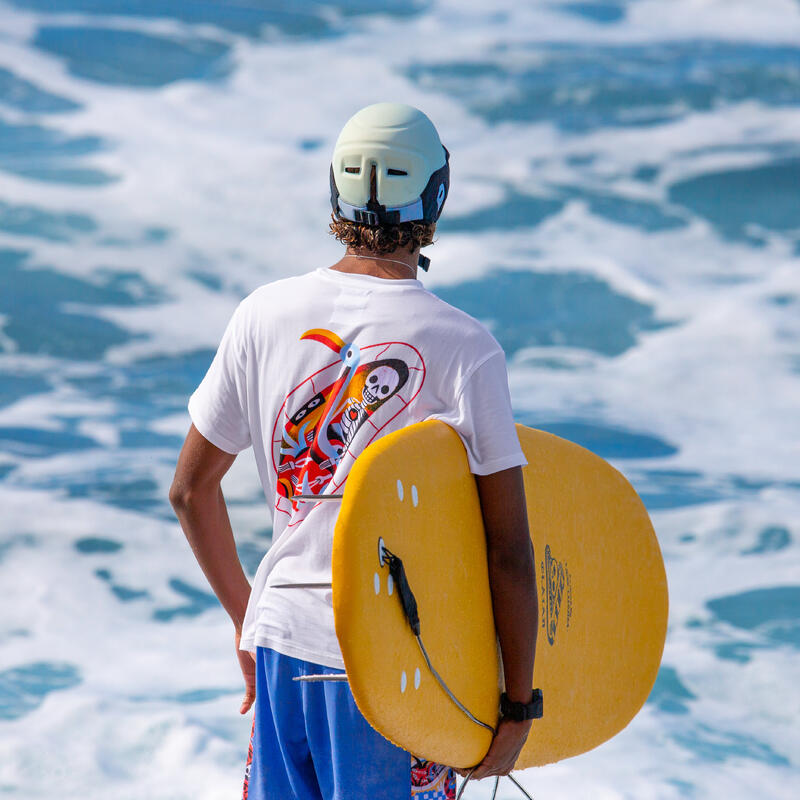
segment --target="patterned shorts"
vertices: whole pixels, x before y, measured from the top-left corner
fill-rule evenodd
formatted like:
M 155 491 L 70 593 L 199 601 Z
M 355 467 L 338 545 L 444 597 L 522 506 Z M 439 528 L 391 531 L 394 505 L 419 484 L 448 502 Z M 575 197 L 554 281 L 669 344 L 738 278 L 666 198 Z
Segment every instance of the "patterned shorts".
M 258 647 L 256 663 L 256 694 L 255 711 L 245 773 L 243 800 L 379 800 L 455 800 L 455 771 L 443 765 L 418 759 L 392 744 L 371 728 L 358 710 L 347 682 L 302 682 L 292 680 L 297 676 L 340 671 L 280 654 L 270 649 Z

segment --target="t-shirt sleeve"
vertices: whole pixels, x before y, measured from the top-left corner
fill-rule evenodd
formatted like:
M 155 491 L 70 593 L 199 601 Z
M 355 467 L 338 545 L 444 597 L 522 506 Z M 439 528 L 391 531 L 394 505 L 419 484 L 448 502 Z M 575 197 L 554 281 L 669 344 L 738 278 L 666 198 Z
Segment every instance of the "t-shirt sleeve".
M 455 429 L 465 445 L 471 473 L 479 475 L 486 475 L 516 466 L 523 466 L 528 464 L 521 448 L 513 419 L 504 352 L 498 351 L 479 364 L 466 379 L 462 386 L 451 414 L 438 417 Z
M 251 439 L 247 411 L 245 331 L 243 305 L 240 303 L 228 324 L 214 358 L 204 378 L 189 400 L 188 409 L 193 424 L 206 439 L 219 448 L 234 455 L 251 445 Z

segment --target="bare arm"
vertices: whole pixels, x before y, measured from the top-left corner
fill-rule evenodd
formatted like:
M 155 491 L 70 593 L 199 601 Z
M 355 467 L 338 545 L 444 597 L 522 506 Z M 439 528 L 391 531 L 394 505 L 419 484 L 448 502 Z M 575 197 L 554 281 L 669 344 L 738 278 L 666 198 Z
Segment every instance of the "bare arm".
M 179 457 L 169 496 L 170 501 L 197 560 L 217 597 L 233 621 L 237 653 L 247 687 L 247 693 L 240 712 L 244 713 L 252 704 L 254 697 L 254 681 L 253 662 L 249 655 L 238 650 L 243 621 L 251 589 L 238 557 L 221 485 L 222 478 L 237 457 L 218 448 L 203 437 L 192 424 L 188 433 Z
M 506 691 L 512 701 L 527 703 L 531 701 L 536 638 L 538 627 L 538 599 L 536 587 L 534 555 L 529 533 L 522 470 L 520 466 L 476 478 L 486 535 L 489 576 L 495 622 L 502 654 Z M 531 728 L 531 721 L 519 722 L 503 719 L 491 747 L 473 775 L 475 779 L 510 772 Z

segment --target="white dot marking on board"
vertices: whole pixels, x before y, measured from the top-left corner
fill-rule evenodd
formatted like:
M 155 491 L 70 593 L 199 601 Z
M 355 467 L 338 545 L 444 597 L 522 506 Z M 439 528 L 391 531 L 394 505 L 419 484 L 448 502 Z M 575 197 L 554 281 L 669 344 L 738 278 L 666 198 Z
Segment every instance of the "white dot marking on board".
M 404 495 L 404 490 L 402 482 L 399 478 L 397 481 L 397 491 L 398 497 L 400 501 L 403 501 Z
M 418 491 L 416 486 L 412 485 L 411 489 L 412 503 L 415 508 L 418 504 Z
M 374 590 L 376 595 L 378 595 L 380 591 L 380 575 L 376 572 L 374 575 Z
M 391 596 L 393 592 L 393 578 L 390 573 L 387 578 L 387 593 L 390 597 Z
M 401 687 L 401 693 L 404 693 L 406 689 L 407 683 L 407 676 L 405 671 L 402 671 L 401 676 L 400 689 Z
M 420 669 L 416 668 L 415 672 L 414 683 L 414 688 L 417 689 L 419 688 L 421 680 L 421 676 Z

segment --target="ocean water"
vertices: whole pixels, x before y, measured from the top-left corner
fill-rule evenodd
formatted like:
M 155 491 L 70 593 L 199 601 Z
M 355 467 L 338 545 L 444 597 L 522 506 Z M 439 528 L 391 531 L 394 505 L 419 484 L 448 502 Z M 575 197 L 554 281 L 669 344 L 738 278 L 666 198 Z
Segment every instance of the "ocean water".
M 189 423 L 185 401 L 203 375 L 235 304 L 260 283 L 334 263 L 341 248 L 328 234 L 327 166 L 343 121 L 365 104 L 389 98 L 418 105 L 431 115 L 452 154 L 452 188 L 425 284 L 487 323 L 506 350 L 517 419 L 572 439 L 610 460 L 630 478 L 650 509 L 664 553 L 671 595 L 670 625 L 661 671 L 648 703 L 623 733 L 591 753 L 518 776 L 537 799 L 797 798 L 800 794 L 800 521 L 800 4 L 795 0 L 494 0 L 409 0 L 289 3 L 272 0 L 0 0 L 0 797 L 21 799 L 212 800 L 240 797 L 251 717 L 237 714 L 243 691 L 229 620 L 210 591 L 166 500 L 175 462 Z M 250 453 L 244 453 L 223 481 L 242 563 L 251 577 L 270 540 L 270 521 Z M 468 797 L 490 797 L 491 784 L 468 788 Z M 499 797 L 517 796 L 504 782 Z

